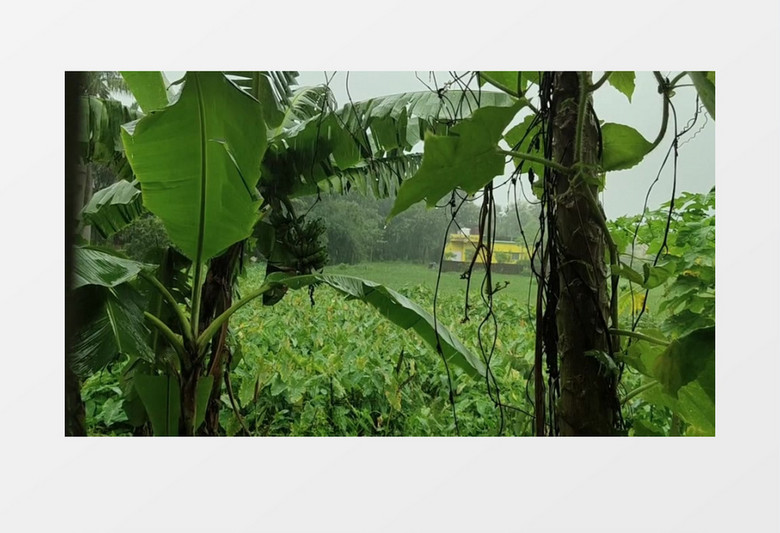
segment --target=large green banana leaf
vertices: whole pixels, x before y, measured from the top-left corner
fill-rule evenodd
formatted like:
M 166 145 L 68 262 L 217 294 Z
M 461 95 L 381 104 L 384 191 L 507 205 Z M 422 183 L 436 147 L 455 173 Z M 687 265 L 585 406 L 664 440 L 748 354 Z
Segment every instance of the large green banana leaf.
M 130 89 L 139 105 L 144 111 L 147 114 L 165 107 L 169 104 L 172 97 L 168 89 L 168 82 L 164 74 L 158 71 L 154 72 L 134 71 L 124 71 L 121 72 L 126 84 Z
M 394 194 L 401 182 L 414 174 L 419 168 L 420 155 L 407 153 L 424 137 L 426 131 L 445 131 L 447 127 L 469 116 L 481 106 L 510 107 L 518 101 L 505 93 L 449 91 L 442 97 L 430 91 L 422 91 L 380 97 L 347 105 L 337 111 L 307 117 L 314 109 L 316 100 L 309 91 L 300 93 L 307 96 L 302 107 L 309 114 L 295 113 L 297 120 L 286 122 L 290 127 L 281 131 L 274 139 L 264 161 L 263 183 L 265 187 L 290 196 L 316 193 L 318 188 L 322 190 L 333 189 L 340 191 L 349 186 L 362 191 L 371 190 L 380 197 Z
M 123 353 L 133 355 L 146 360 L 153 360 L 153 354 L 148 344 L 150 333 L 144 322 L 143 310 L 145 306 L 142 295 L 128 282 L 135 280 L 141 271 L 152 267 L 148 265 L 129 260 L 98 249 L 77 246 L 74 250 L 74 287 L 72 304 L 79 312 L 71 355 L 71 364 L 74 371 L 80 375 L 85 376 L 102 368 Z
M 143 213 L 143 207 L 141 190 L 136 187 L 137 182 L 131 183 L 125 180 L 121 180 L 95 193 L 82 211 L 82 219 L 93 227 L 97 229 L 103 238 L 107 238 L 127 226 Z
M 81 322 L 74 336 L 71 355 L 71 367 L 79 376 L 87 376 L 98 371 L 110 363 L 117 360 L 121 354 L 127 354 L 151 362 L 155 357 L 149 344 L 150 332 L 144 323 L 143 309 L 145 305 L 139 293 L 128 282 L 114 287 L 107 287 L 96 285 L 85 286 L 75 291 L 73 305 L 82 311 Z
M 689 72 L 689 74 L 700 98 L 710 116 L 715 120 L 715 72 Z
M 193 261 L 202 262 L 218 254 L 229 246 L 249 236 L 258 215 L 259 202 L 255 188 L 259 178 L 260 166 L 266 147 L 266 131 L 260 102 L 245 93 L 219 72 L 191 72 L 186 74 L 182 91 L 174 103 L 124 127 L 122 137 L 128 159 L 142 187 L 145 206 L 163 221 L 172 242 Z
M 335 99 L 329 87 L 324 85 L 304 87 L 298 89 L 291 95 L 288 106 L 284 111 L 281 122 L 271 131 L 269 131 L 269 139 L 277 138 L 281 136 L 285 136 L 285 131 L 293 128 L 297 125 L 315 117 L 335 107 Z
M 138 118 L 140 113 L 126 107 L 119 101 L 103 99 L 91 96 L 82 96 L 80 103 L 81 114 L 79 138 L 81 158 L 87 162 L 98 162 L 108 166 L 121 178 L 130 178 L 132 173 L 124 155 L 120 132 L 122 125 Z
M 345 126 L 354 136 L 376 144 L 376 150 L 386 150 L 398 147 L 408 150 L 423 139 L 426 131 L 439 133 L 443 124 L 452 125 L 468 117 L 481 107 L 511 107 L 518 100 L 502 92 L 449 90 L 441 95 L 431 91 L 410 92 L 378 97 L 348 105 L 336 112 Z
M 82 247 L 75 247 L 74 252 L 73 290 L 88 285 L 94 285 L 106 287 L 114 287 L 135 279 L 142 270 L 148 270 L 154 268 L 153 266 L 120 257 L 113 253 L 94 248 Z
M 228 71 L 224 73 L 241 88 L 261 103 L 266 124 L 270 130 L 276 128 L 283 122 L 287 110 L 290 106 L 293 95 L 292 86 L 296 84 L 298 72 L 292 71 Z

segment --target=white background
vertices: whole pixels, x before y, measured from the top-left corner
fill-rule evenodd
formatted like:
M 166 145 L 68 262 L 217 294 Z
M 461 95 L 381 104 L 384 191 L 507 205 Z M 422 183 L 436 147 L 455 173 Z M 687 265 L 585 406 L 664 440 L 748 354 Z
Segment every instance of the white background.
M 368 2 L 281 3 L 233 2 L 186 3 L 186 9 L 160 0 L 117 4 L 86 1 L 47 5 L 26 3 L 7 8 L 0 25 L 3 178 L 0 182 L 0 226 L 3 230 L 2 292 L 3 336 L 0 417 L 0 531 L 445 531 L 727 531 L 772 532 L 780 530 L 778 412 L 778 195 L 780 9 L 775 1 L 710 2 L 658 0 L 653 2 L 598 1 L 426 3 L 401 1 L 370 7 Z M 238 69 L 312 70 L 549 69 L 648 70 L 717 70 L 717 437 L 693 439 L 374 438 L 97 439 L 63 438 L 63 129 L 63 70 L 182 69 Z

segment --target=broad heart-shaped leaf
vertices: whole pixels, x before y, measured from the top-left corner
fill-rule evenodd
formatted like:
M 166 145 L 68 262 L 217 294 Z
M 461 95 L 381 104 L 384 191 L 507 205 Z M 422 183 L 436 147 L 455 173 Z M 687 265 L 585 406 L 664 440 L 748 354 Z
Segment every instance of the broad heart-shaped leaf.
M 635 88 L 635 72 L 631 71 L 615 71 L 610 74 L 608 81 L 613 87 L 625 95 L 631 103 L 633 93 Z
M 154 355 L 148 344 L 150 332 L 144 323 L 143 307 L 144 303 L 139 294 L 127 283 L 115 287 L 89 286 L 82 287 L 73 293 L 73 305 L 78 307 L 82 312 L 81 322 L 74 336 L 70 362 L 73 370 L 80 376 L 87 376 L 98 371 L 124 354 L 135 356 L 147 361 L 153 361 Z
M 387 319 L 404 329 L 412 329 L 427 343 L 435 349 L 437 345 L 437 332 L 442 355 L 450 363 L 458 366 L 471 376 L 485 376 L 486 372 L 484 364 L 441 324 L 436 325 L 433 316 L 416 303 L 390 288 L 374 282 L 350 276 L 317 274 L 289 277 L 283 274 L 271 274 L 265 282 L 276 282 L 297 289 L 317 283 L 325 283 L 345 295 L 350 299 L 358 299 L 373 306 Z
M 680 338 L 673 340 L 663 353 L 655 360 L 652 371 L 654 375 L 663 386 L 666 392 L 676 397 L 681 387 L 697 379 L 703 379 L 701 385 L 706 392 L 711 395 L 714 402 L 714 390 L 715 326 L 698 329 Z M 712 372 L 700 378 L 709 365 L 712 365 Z
M 74 289 L 87 285 L 94 285 L 106 287 L 115 287 L 121 284 L 135 279 L 140 272 L 145 269 L 152 269 L 153 266 L 120 257 L 98 249 L 77 246 L 74 250 L 74 274 L 73 285 Z
M 429 134 L 426 138 L 421 169 L 412 177 L 402 184 L 390 215 L 392 217 L 402 212 L 415 203 L 424 199 L 430 207 L 455 188 L 459 187 L 470 193 L 474 193 L 504 171 L 505 157 L 497 151 L 498 143 L 506 126 L 516 114 L 520 106 L 519 103 L 510 107 L 486 107 L 478 109 L 472 116 L 452 128 L 453 135 L 443 136 Z
M 714 73 L 702 72 L 690 72 L 688 73 L 692 80 L 699 96 L 705 108 L 711 117 L 715 120 L 715 94 Z
M 131 183 L 125 180 L 121 180 L 95 193 L 82 211 L 82 219 L 97 230 L 103 238 L 107 238 L 128 225 L 143 213 L 143 207 L 141 190 L 134 185 L 138 182 Z
M 143 111 L 147 114 L 165 107 L 169 104 L 169 98 L 167 89 L 168 82 L 163 73 L 158 71 L 123 71 L 121 74 L 136 100 Z
M 642 393 L 641 397 L 649 403 L 667 407 L 677 414 L 690 426 L 686 431 L 686 435 L 707 436 L 715 435 L 715 403 L 698 380 L 693 381 L 679 389 L 677 399 L 663 391 L 662 387 L 654 387 Z
M 260 163 L 266 148 L 266 131 L 259 102 L 245 93 L 220 73 L 214 72 L 186 73 L 183 90 L 176 102 L 125 127 L 122 133 L 127 156 L 142 187 L 145 206 L 162 220 L 172 241 L 188 257 L 199 264 L 213 257 L 234 243 L 248 237 L 257 218 L 258 202 L 255 189 L 259 176 Z
M 646 376 L 651 377 L 655 377 L 652 370 L 660 354 L 664 351 L 665 347 L 658 344 L 639 339 L 631 339 L 631 342 L 627 349 L 627 353 L 623 356 L 622 361 Z M 635 330 L 636 332 L 651 338 L 654 338 L 662 341 L 666 340 L 662 331 L 655 329 L 646 328 Z
M 602 166 L 602 171 L 609 171 L 629 169 L 639 163 L 652 148 L 652 144 L 648 141 L 634 128 L 622 124 L 606 123 L 601 128 L 603 145 Z

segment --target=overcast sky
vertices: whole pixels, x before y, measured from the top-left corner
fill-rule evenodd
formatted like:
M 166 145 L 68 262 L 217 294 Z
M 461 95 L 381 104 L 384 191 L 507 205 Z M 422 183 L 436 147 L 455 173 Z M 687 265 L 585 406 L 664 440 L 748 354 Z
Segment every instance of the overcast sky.
M 625 124 L 634 127 L 649 141 L 654 140 L 660 130 L 662 102 L 652 72 L 636 72 L 636 88 L 630 103 L 625 96 L 606 83 L 594 94 L 594 107 L 600 120 Z M 449 73 L 424 71 L 382 72 L 350 71 L 349 76 L 343 72 L 327 72 L 330 85 L 339 106 L 348 102 L 350 97 L 354 101 L 403 92 L 426 90 L 430 87 L 441 86 L 452 78 Z M 671 115 L 666 137 L 659 146 L 638 165 L 631 169 L 609 173 L 602 199 L 607 216 L 611 219 L 624 215 L 641 213 L 647 190 L 658 175 L 674 135 L 674 123 Z M 714 122 L 702 112 L 691 132 L 680 141 L 676 192 L 707 192 L 715 185 L 714 134 Z M 672 100 L 676 110 L 678 130 L 682 130 L 695 113 L 696 95 L 692 87 L 681 87 Z M 673 157 L 672 153 L 651 193 L 648 204 L 651 209 L 668 200 L 671 194 L 673 178 Z M 301 86 L 323 84 L 326 80 L 326 72 L 300 72 L 298 80 Z M 497 203 L 504 205 L 513 200 L 509 186 L 495 193 Z M 165 72 L 170 81 L 180 78 L 183 72 Z M 513 169 L 508 163 L 505 174 L 509 175 Z M 496 185 L 506 180 L 497 177 Z M 598 78 L 602 72 L 594 72 L 594 78 Z M 524 200 L 518 188 L 519 202 Z M 526 195 L 533 200 L 530 191 L 526 190 Z M 685 78 L 679 83 L 689 83 L 689 79 Z

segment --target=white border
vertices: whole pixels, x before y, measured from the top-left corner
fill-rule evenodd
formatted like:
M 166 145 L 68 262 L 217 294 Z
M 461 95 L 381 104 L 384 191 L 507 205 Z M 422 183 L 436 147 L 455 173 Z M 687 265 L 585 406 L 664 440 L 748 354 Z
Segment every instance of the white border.
M 5 318 L 0 417 L 3 435 L 0 528 L 5 531 L 207 530 L 338 531 L 588 531 L 777 531 L 780 527 L 778 512 L 778 284 L 778 123 L 780 9 L 776 2 L 747 0 L 735 3 L 660 0 L 653 2 L 602 1 L 427 3 L 417 0 L 370 5 L 366 2 L 284 3 L 219 2 L 206 4 L 138 1 L 114 7 L 93 0 L 49 5 L 19 4 L 4 19 L 1 43 L 4 175 L 0 185 L 4 254 L 2 274 Z M 165 70 L 233 68 L 374 70 L 590 68 L 611 69 L 713 69 L 717 70 L 718 437 L 702 439 L 190 439 L 66 439 L 62 436 L 63 70 L 120 68 Z

